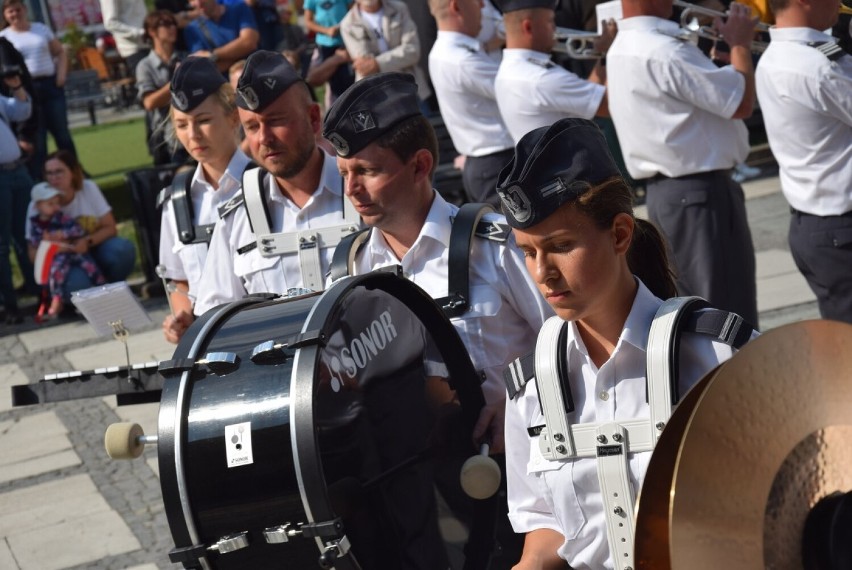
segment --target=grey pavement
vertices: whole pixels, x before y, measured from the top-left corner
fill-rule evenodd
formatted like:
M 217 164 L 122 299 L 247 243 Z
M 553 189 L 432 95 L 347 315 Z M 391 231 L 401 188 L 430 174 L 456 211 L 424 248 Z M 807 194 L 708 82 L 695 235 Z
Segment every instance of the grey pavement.
M 117 340 L 97 337 L 86 322 L 69 318 L 53 325 L 35 325 L 30 316 L 25 324 L 12 328 L 0 326 L 0 545 L 0 570 L 98 569 L 133 568 L 137 570 L 178 567 L 169 563 L 167 553 L 173 545 L 165 518 L 159 484 L 155 449 L 148 447 L 142 458 L 134 461 L 110 461 L 103 448 L 104 431 L 111 423 L 130 420 L 141 423 L 147 433 L 156 433 L 156 403 L 118 408 L 112 396 L 12 409 L 8 386 L 35 381 L 50 373 L 125 364 L 124 348 Z M 748 212 L 757 254 L 760 324 L 764 330 L 803 319 L 818 318 L 814 297 L 794 266 L 786 240 L 788 209 L 769 164 L 770 176 L 745 184 Z M 144 301 L 153 321 L 147 330 L 132 333 L 128 340 L 131 362 L 143 362 L 170 358 L 173 347 L 163 340 L 158 325 L 168 310 L 164 300 L 155 298 Z

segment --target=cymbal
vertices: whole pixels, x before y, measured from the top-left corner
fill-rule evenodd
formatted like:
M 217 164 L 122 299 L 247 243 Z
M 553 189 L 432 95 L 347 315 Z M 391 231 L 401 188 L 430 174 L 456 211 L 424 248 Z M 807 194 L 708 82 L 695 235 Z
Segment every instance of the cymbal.
M 852 368 L 852 325 L 827 321 L 808 321 L 774 329 L 746 345 L 735 357 L 720 366 L 705 385 L 689 415 L 676 455 L 669 448 L 650 459 L 656 473 L 671 471 L 668 514 L 669 540 L 667 547 L 669 559 L 637 557 L 637 565 L 648 568 L 684 570 L 721 569 L 800 568 L 801 533 L 810 508 L 827 493 L 851 490 L 852 456 L 848 448 L 852 426 L 852 382 L 848 376 Z M 638 507 L 637 530 L 644 525 L 643 500 L 661 500 L 642 491 Z M 655 543 L 656 548 L 644 550 L 650 555 L 666 546 Z M 655 466 L 656 461 L 668 462 L 666 467 Z

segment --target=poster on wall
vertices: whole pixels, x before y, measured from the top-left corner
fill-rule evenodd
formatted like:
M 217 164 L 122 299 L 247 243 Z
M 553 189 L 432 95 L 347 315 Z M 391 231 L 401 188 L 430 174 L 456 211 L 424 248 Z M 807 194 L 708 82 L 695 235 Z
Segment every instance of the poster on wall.
M 71 25 L 81 28 L 86 29 L 92 26 L 102 24 L 102 15 L 100 5 L 98 0 L 47 0 L 50 16 L 54 29 L 58 33 L 64 33 Z

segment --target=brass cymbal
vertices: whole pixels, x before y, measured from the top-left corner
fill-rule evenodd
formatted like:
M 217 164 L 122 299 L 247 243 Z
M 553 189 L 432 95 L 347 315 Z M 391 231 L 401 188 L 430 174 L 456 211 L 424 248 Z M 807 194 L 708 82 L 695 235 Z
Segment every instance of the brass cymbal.
M 852 487 L 848 473 L 852 472 L 849 432 L 852 422 L 852 382 L 848 376 L 852 370 L 852 326 L 831 321 L 808 321 L 774 329 L 745 346 L 736 356 L 719 367 L 698 398 L 688 420 L 671 472 L 668 552 L 673 570 L 791 568 L 800 568 L 801 531 L 810 508 L 824 496 L 835 491 L 848 492 Z M 648 568 L 668 568 L 652 559 L 642 559 L 641 564 Z M 672 453 L 666 449 L 659 459 L 670 461 Z M 637 518 L 637 528 L 645 524 L 642 518 Z M 786 551 L 778 543 L 787 541 Z M 657 461 L 656 450 L 650 463 Z M 767 559 L 765 550 L 776 560 Z

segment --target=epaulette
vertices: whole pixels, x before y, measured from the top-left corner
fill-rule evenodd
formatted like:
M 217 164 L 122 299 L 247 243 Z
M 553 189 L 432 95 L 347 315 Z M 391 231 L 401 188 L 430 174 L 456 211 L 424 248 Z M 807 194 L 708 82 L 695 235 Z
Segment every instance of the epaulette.
M 835 41 L 813 42 L 808 42 L 807 45 L 814 48 L 825 56 L 831 61 L 835 61 L 841 58 L 846 53 L 838 43 L 836 40 Z
M 503 375 L 509 398 L 514 399 L 524 387 L 535 375 L 534 352 L 520 357 L 511 362 L 508 367 L 504 370 Z
M 463 43 L 455 44 L 458 45 L 456 46 L 463 49 L 467 51 L 472 54 L 474 54 L 478 53 L 478 50 L 467 44 Z
M 169 185 L 165 187 L 157 194 L 156 205 L 157 208 L 161 208 L 165 202 L 171 198 L 172 188 L 173 186 Z
M 243 192 L 239 191 L 233 196 L 223 204 L 219 206 L 218 211 L 219 218 L 224 218 L 244 203 L 244 199 Z
M 551 60 L 544 61 L 534 58 L 527 58 L 527 61 L 533 64 L 541 67 L 546 69 L 550 69 L 556 66 Z
M 481 219 L 477 225 L 475 232 L 475 236 L 499 242 L 505 242 L 510 234 L 511 228 L 506 222 L 494 221 L 489 221 Z

